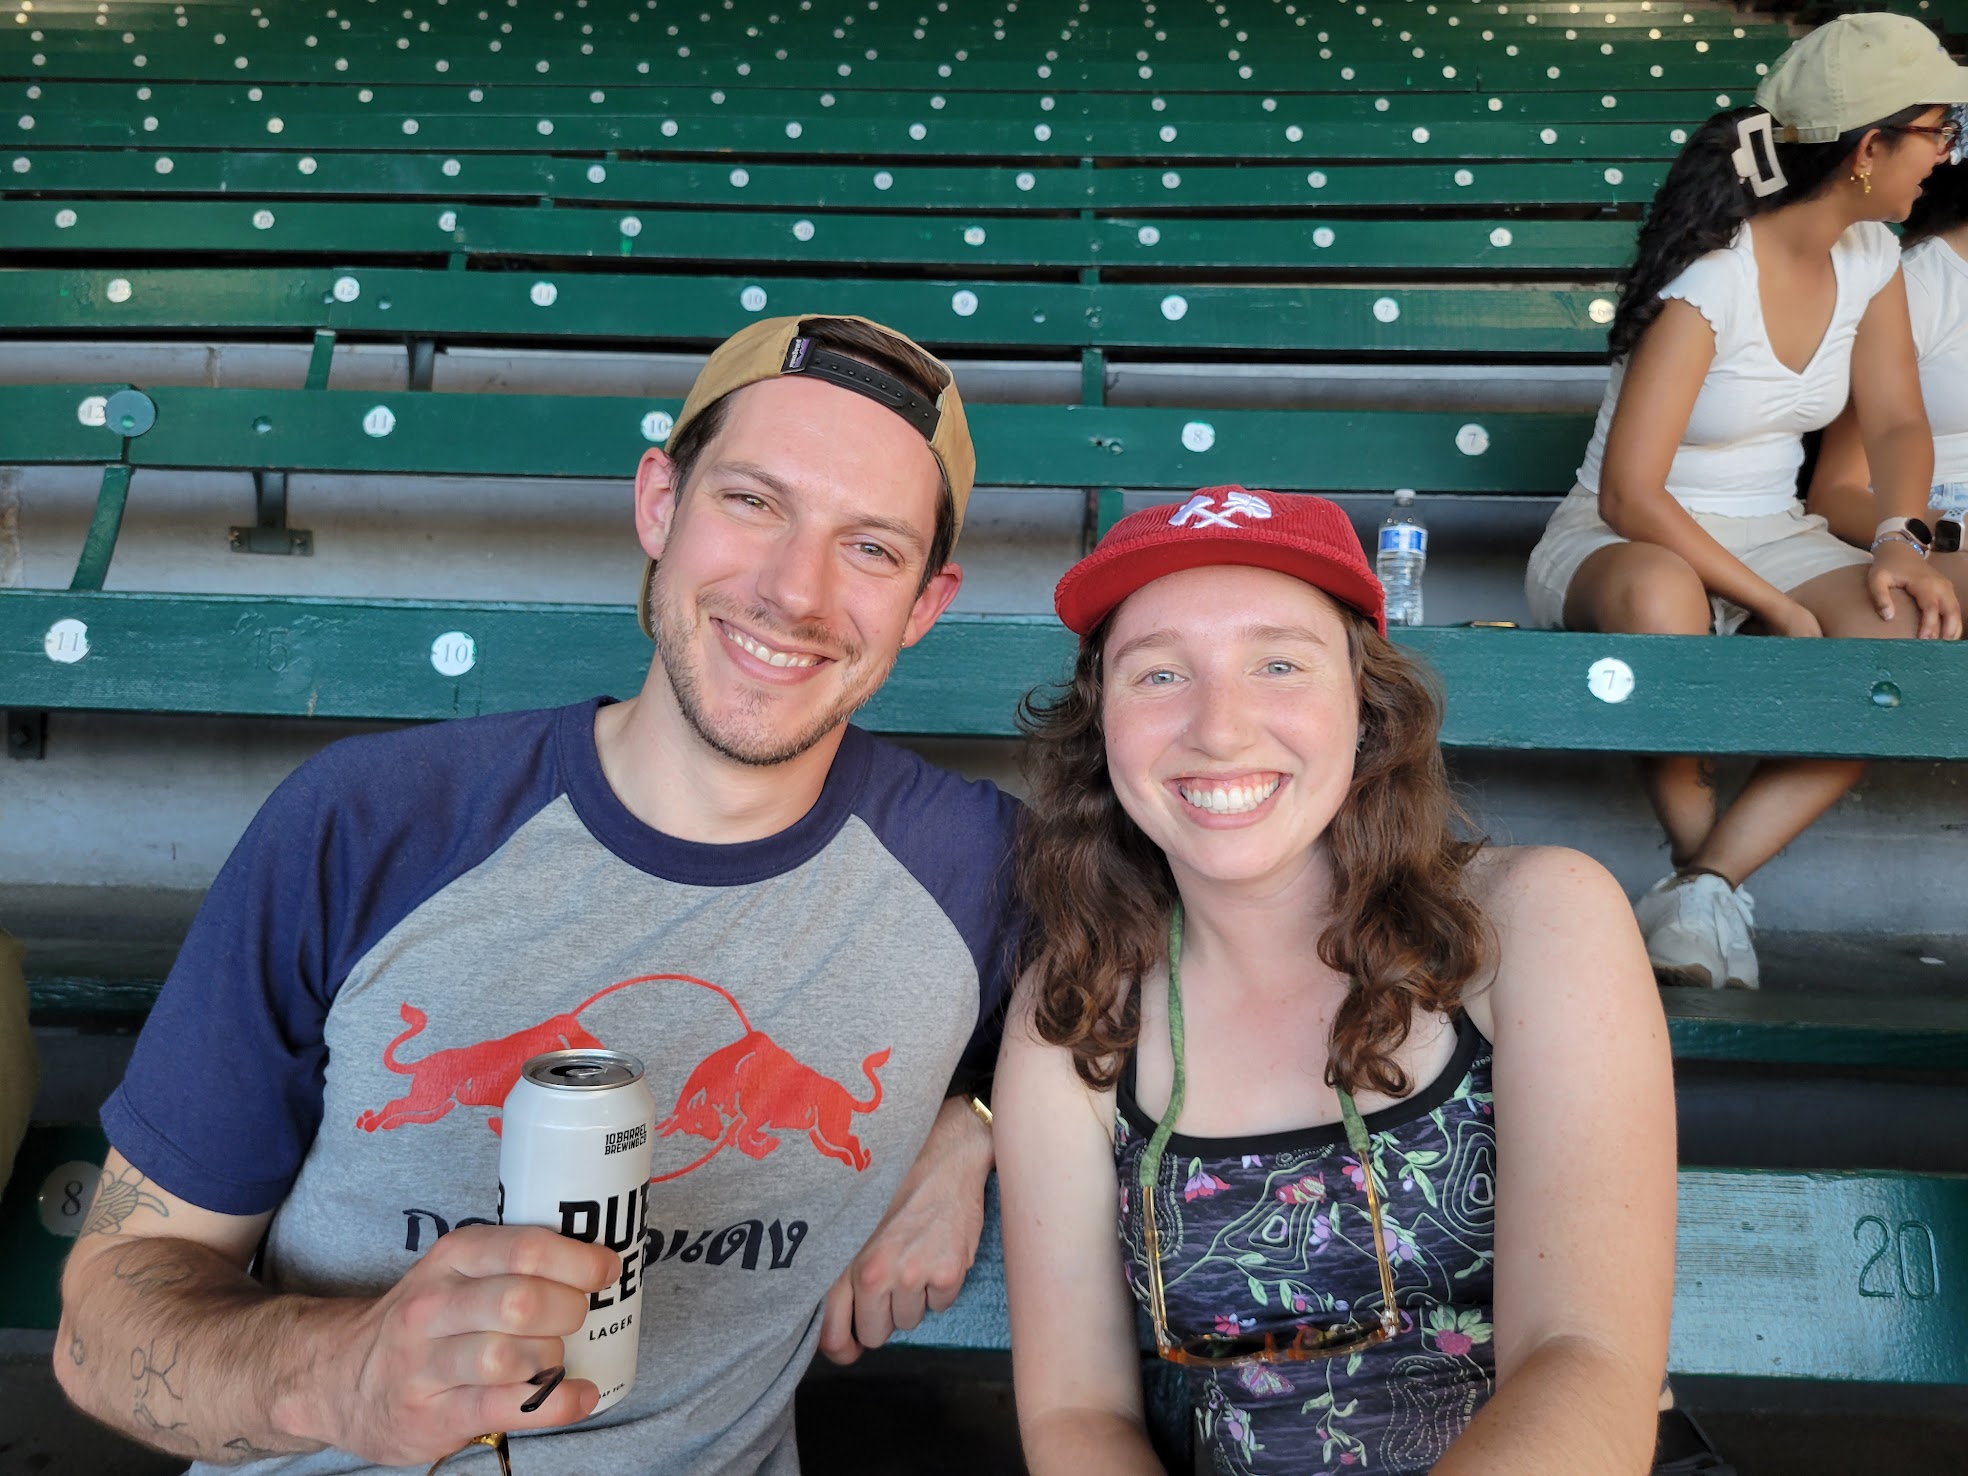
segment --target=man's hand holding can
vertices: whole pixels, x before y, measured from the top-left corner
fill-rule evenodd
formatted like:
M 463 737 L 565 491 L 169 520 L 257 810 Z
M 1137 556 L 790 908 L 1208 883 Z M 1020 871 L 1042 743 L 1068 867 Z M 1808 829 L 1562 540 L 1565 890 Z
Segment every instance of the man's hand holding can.
M 529 1414 L 521 1408 L 540 1391 L 530 1380 L 563 1361 L 563 1338 L 583 1326 L 592 1295 L 618 1283 L 621 1259 L 607 1247 L 573 1240 L 544 1228 L 527 1226 L 467 1226 L 442 1237 L 396 1286 L 372 1302 L 347 1304 L 352 1312 L 346 1336 L 321 1350 L 327 1376 L 292 1394 L 288 1428 L 382 1465 L 428 1464 L 488 1430 L 518 1431 L 563 1426 L 588 1417 L 600 1399 L 596 1385 L 584 1379 L 566 1378 Z

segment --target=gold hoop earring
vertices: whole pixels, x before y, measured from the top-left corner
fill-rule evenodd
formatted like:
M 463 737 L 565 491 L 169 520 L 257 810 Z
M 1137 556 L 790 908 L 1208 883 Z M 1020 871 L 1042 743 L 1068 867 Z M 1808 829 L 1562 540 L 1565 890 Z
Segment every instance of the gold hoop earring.
M 1861 184 L 1863 193 L 1868 196 L 1871 192 L 1871 184 L 1870 180 L 1871 170 L 1867 168 L 1850 176 L 1853 181 Z

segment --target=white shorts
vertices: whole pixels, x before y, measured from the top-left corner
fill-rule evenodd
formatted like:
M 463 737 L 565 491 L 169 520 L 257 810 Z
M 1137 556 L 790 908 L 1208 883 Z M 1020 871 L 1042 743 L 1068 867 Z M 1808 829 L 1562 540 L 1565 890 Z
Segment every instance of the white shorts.
M 1944 483 L 1935 483 L 1930 494 L 1930 509 L 1937 513 L 1950 514 L 1959 519 L 1968 513 L 1968 480 Z
M 1785 593 L 1823 574 L 1843 567 L 1870 565 L 1870 555 L 1832 535 L 1824 518 L 1806 513 L 1800 503 L 1780 513 L 1747 517 L 1691 512 L 1698 525 L 1754 573 Z M 1529 559 L 1526 574 L 1526 596 L 1533 623 L 1542 628 L 1563 629 L 1564 602 L 1571 583 L 1583 561 L 1601 549 L 1627 541 L 1599 516 L 1597 495 L 1577 485 L 1555 511 Z M 1715 634 L 1733 634 L 1751 618 L 1750 610 L 1718 596 L 1710 596 Z

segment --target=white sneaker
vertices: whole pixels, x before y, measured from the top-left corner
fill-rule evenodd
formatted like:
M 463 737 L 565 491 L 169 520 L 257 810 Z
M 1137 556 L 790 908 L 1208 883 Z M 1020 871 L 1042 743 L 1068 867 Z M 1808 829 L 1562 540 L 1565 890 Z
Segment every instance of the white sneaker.
M 1729 977 L 1728 949 L 1732 924 L 1744 928 L 1743 947 L 1748 950 L 1747 926 L 1740 923 L 1728 883 L 1712 873 L 1675 873 L 1654 885 L 1635 902 L 1635 915 L 1645 939 L 1649 959 L 1662 984 L 1723 988 Z
M 1725 894 L 1718 907 L 1723 926 L 1726 987 L 1750 990 L 1760 989 L 1760 972 L 1753 942 L 1754 931 L 1753 920 L 1754 899 L 1743 887 L 1737 887 Z

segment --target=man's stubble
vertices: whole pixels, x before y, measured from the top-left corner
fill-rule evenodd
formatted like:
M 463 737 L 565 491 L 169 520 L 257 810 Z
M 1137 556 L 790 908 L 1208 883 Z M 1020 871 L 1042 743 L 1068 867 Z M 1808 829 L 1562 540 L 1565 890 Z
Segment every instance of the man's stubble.
M 680 712 L 697 736 L 716 753 L 737 763 L 762 768 L 791 762 L 822 741 L 876 694 L 886 680 L 899 652 L 889 655 L 862 690 L 845 689 L 833 705 L 788 739 L 769 731 L 773 700 L 766 691 L 741 696 L 742 710 L 720 728 L 704 704 L 699 668 L 693 664 L 696 628 L 681 601 L 669 591 L 660 561 L 651 584 L 652 625 L 658 657 Z M 825 649 L 844 672 L 866 660 L 866 650 L 841 638 L 825 626 L 796 626 L 783 633 L 789 641 Z M 710 601 L 700 601 L 706 615 L 725 617 L 768 634 L 777 631 L 778 623 L 762 608 L 719 610 Z

